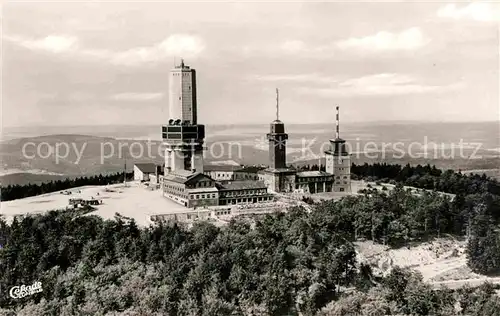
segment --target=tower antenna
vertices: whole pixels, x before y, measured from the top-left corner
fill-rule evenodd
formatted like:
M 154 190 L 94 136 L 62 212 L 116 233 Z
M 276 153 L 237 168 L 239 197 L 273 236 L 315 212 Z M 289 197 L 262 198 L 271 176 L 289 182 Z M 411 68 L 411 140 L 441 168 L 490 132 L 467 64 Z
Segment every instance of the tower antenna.
M 276 120 L 279 120 L 279 91 L 277 87 L 276 90 Z
M 126 157 L 124 157 L 124 184 L 126 187 Z
M 337 139 L 341 138 L 339 136 L 339 106 L 336 106 L 336 139 Z

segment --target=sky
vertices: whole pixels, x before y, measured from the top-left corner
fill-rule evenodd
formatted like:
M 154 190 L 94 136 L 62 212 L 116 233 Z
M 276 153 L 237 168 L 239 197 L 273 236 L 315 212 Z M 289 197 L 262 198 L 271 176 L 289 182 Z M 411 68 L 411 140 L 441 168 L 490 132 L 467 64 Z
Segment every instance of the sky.
M 182 57 L 197 73 L 199 123 L 218 124 L 267 123 L 275 118 L 275 89 L 280 88 L 280 119 L 287 123 L 316 123 L 333 122 L 335 105 L 340 106 L 342 120 L 346 122 L 392 121 L 491 121 L 499 119 L 499 37 L 500 3 L 482 2 L 467 3 L 425 2 L 256 2 L 75 2 L 6 2 L 2 9 L 2 126 L 104 125 L 127 124 L 162 124 L 168 122 L 168 73 Z

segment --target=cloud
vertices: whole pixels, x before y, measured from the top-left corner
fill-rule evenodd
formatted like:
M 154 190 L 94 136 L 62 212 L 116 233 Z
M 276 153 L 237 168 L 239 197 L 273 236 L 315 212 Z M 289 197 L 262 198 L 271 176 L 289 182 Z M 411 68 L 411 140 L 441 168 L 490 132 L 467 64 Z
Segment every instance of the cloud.
M 337 47 L 341 49 L 357 49 L 373 51 L 385 51 L 408 50 L 413 50 L 418 49 L 428 44 L 429 40 L 426 39 L 419 28 L 414 27 L 398 33 L 392 33 L 383 31 L 371 36 L 356 38 L 349 38 L 349 39 L 337 42 Z
M 465 19 L 477 21 L 487 22 L 496 21 L 500 21 L 500 5 L 496 3 L 473 2 L 459 9 L 456 4 L 448 4 L 440 8 L 437 13 L 438 17 L 444 18 L 459 19 Z
M 304 74 L 282 75 L 253 75 L 248 77 L 249 80 L 256 81 L 279 82 L 285 82 L 306 83 L 323 83 L 325 84 L 338 82 L 338 79 L 333 78 L 320 75 L 321 74 L 313 73 L 311 74 Z
M 282 49 L 283 50 L 290 53 L 294 53 L 301 52 L 305 50 L 306 50 L 306 46 L 304 42 L 299 40 L 290 40 L 284 42 L 281 47 Z
M 461 88 L 461 84 L 443 85 L 427 85 L 420 83 L 414 78 L 407 75 L 384 73 L 382 74 L 371 75 L 345 80 L 339 82 L 331 88 L 323 88 L 305 87 L 298 89 L 301 94 L 312 94 L 329 97 L 334 96 L 353 96 L 357 95 L 386 96 L 395 95 L 418 94 L 442 91 L 447 91 L 451 89 Z
M 60 53 L 73 54 L 74 56 L 107 61 L 113 64 L 131 66 L 157 62 L 167 58 L 178 57 L 194 58 L 204 51 L 205 46 L 202 40 L 197 36 L 182 34 L 173 34 L 162 41 L 152 46 L 138 47 L 123 51 L 115 51 L 103 49 L 95 49 L 82 47 L 76 37 L 50 35 L 42 39 L 30 40 L 17 37 L 6 37 L 6 39 L 16 44 L 31 50 L 38 51 L 43 51 L 60 54 Z
M 110 97 L 111 100 L 120 101 L 154 101 L 162 99 L 164 97 L 164 93 L 119 93 L 121 94 L 116 94 Z
M 141 47 L 132 49 L 124 52 L 109 53 L 109 58 L 113 64 L 128 65 L 133 65 L 148 62 L 156 62 L 169 57 L 179 57 L 194 58 L 204 51 L 205 46 L 202 40 L 195 36 L 180 34 L 174 34 L 164 40 L 156 45 L 148 47 Z
M 74 51 L 78 46 L 78 41 L 76 37 L 68 36 L 52 35 L 47 36 L 47 37 L 39 39 L 24 39 L 19 37 L 15 37 L 6 36 L 4 39 L 8 40 L 28 49 L 35 50 L 40 50 L 55 53 L 61 53 L 70 51 Z

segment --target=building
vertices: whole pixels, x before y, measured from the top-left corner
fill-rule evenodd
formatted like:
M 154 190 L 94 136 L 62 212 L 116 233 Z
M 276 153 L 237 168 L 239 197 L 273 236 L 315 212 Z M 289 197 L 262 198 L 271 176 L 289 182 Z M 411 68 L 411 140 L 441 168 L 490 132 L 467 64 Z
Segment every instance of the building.
M 326 159 L 326 172 L 334 176 L 334 181 L 333 192 L 351 192 L 351 177 L 350 173 L 351 163 L 350 155 L 347 151 L 346 146 L 346 141 L 340 138 L 339 131 L 339 108 L 337 105 L 336 110 L 336 132 L 335 139 L 330 139 L 330 150 L 325 151 Z
M 168 124 L 162 126 L 162 138 L 166 146 L 165 155 L 165 175 L 174 170 L 185 170 L 193 172 L 203 172 L 203 147 L 205 135 L 205 126 L 197 123 L 196 79 L 196 72 L 181 61 L 181 64 L 177 66 L 170 72 L 169 85 L 169 94 L 170 98 L 169 111 L 169 119 Z
M 326 152 L 326 172 L 320 171 L 312 171 L 298 172 L 292 168 L 286 166 L 286 142 L 289 136 L 285 131 L 284 123 L 279 120 L 279 95 L 277 89 L 276 108 L 276 119 L 270 125 L 270 131 L 267 135 L 269 142 L 269 168 L 257 172 L 260 180 L 264 181 L 270 191 L 282 193 L 296 192 L 313 194 L 327 192 L 350 192 L 350 157 L 346 150 L 345 141 L 339 138 L 339 115 L 337 106 L 337 134 L 335 139 L 331 140 L 332 149 Z
M 169 120 L 167 125 L 162 126 L 162 138 L 166 146 L 164 174 L 162 178 L 161 188 L 164 196 L 176 202 L 189 208 L 203 208 L 224 205 L 231 205 L 243 203 L 255 203 L 272 201 L 274 197 L 268 193 L 265 183 L 257 181 L 258 177 L 254 169 L 249 169 L 238 166 L 217 166 L 203 165 L 203 148 L 205 133 L 205 127 L 197 123 L 196 72 L 182 62 L 171 71 L 169 88 L 170 97 Z
M 257 181 L 255 180 L 260 180 L 259 177 L 258 173 L 263 170 L 267 168 L 264 167 L 254 166 L 245 166 L 241 168 L 234 171 L 234 176 L 235 180 L 252 180 Z
M 333 190 L 333 175 L 323 171 L 305 171 L 301 172 L 297 172 L 295 181 L 296 185 L 296 190 L 300 192 L 315 194 L 315 193 L 332 192 Z
M 162 181 L 163 183 L 164 167 L 161 165 L 156 165 L 156 170 L 155 174 L 150 174 L 149 177 L 149 185 L 151 189 L 156 189 L 160 188 Z
M 169 82 L 169 118 L 176 120 L 177 118 L 182 122 L 188 122 L 192 125 L 196 125 L 197 121 L 197 106 L 196 83 L 196 71 L 185 65 L 182 59 L 180 65 L 176 66 L 170 73 Z
M 134 180 L 139 181 L 150 181 L 150 177 L 151 175 L 155 175 L 157 171 L 157 166 L 153 163 L 137 163 L 135 164 L 134 165 Z
M 339 137 L 339 110 L 337 106 L 336 125 L 336 137 L 330 141 L 332 147 L 326 151 L 326 171 L 309 171 L 299 172 L 294 168 L 288 167 L 286 163 L 286 145 L 288 138 L 284 124 L 279 118 L 279 92 L 276 88 L 276 119 L 271 122 L 267 138 L 269 142 L 269 164 L 268 168 L 225 165 L 203 165 L 203 147 L 205 135 L 205 127 L 197 123 L 196 78 L 196 72 L 183 62 L 170 72 L 170 118 L 167 125 L 162 126 L 162 135 L 166 148 L 164 176 L 155 175 L 159 181 L 164 196 L 188 208 L 202 209 L 235 205 L 248 205 L 271 202 L 275 199 L 274 193 L 298 193 L 350 192 L 350 156 L 346 148 L 345 141 Z
M 279 92 L 276 88 L 276 118 L 270 125 L 270 132 L 266 135 L 269 142 L 269 167 L 258 172 L 259 176 L 259 179 L 265 183 L 271 192 L 293 192 L 295 189 L 295 184 L 296 170 L 286 166 L 286 142 L 288 138 L 288 135 L 285 131 L 285 126 L 283 122 L 279 120 Z
M 205 165 L 203 169 L 203 173 L 208 176 L 217 181 L 230 181 L 235 180 L 235 171 L 242 168 L 240 165 Z
M 215 185 L 215 180 L 199 172 L 192 172 L 184 170 L 176 170 L 164 175 L 163 195 L 168 198 L 180 204 L 190 208 L 202 206 L 215 206 L 219 204 L 219 196 L 217 187 Z
M 209 176 L 213 179 L 217 181 L 223 182 L 239 180 L 259 180 L 257 172 L 266 168 L 254 166 L 226 165 L 204 165 L 204 174 Z
M 272 194 L 268 193 L 267 187 L 264 182 L 252 180 L 251 181 L 245 180 L 239 180 L 217 185 L 219 193 L 219 205 L 227 205 L 244 204 L 266 202 L 273 201 L 274 198 Z

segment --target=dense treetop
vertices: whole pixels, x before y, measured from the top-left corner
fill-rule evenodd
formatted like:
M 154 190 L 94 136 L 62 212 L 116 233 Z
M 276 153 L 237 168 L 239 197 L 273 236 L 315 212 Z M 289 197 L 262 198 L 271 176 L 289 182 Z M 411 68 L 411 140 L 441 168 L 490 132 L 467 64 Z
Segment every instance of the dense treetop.
M 393 190 L 381 191 L 370 189 L 361 195 L 314 204 L 312 213 L 298 208 L 249 220 L 235 219 L 227 226 L 219 227 L 203 222 L 196 223 L 191 229 L 175 223 L 165 223 L 141 229 L 133 220 L 116 215 L 115 220 L 107 220 L 94 216 L 84 215 L 84 211 L 51 211 L 46 214 L 15 219 L 10 225 L 0 220 L 0 283 L 2 294 L 0 298 L 0 315 L 144 315 L 391 315 L 500 315 L 500 303 L 489 284 L 477 289 L 433 290 L 416 274 L 404 269 L 395 269 L 385 278 L 374 276 L 369 266 L 357 261 L 353 240 L 367 239 L 397 247 L 448 234 L 469 237 L 469 265 L 476 271 L 484 273 L 498 273 L 500 245 L 496 228 L 500 219 L 500 203 L 496 181 L 483 177 L 430 170 L 418 176 L 413 173 L 404 179 L 395 180 L 397 184 Z M 443 190 L 457 195 L 452 201 L 450 196 L 424 191 L 417 194 L 404 189 L 403 182 L 432 176 L 434 188 L 439 184 Z M 37 281 L 43 282 L 43 292 L 20 299 L 10 299 L 7 290 L 16 285 L 29 285 Z M 477 185 L 474 190 L 467 189 L 465 185 Z

